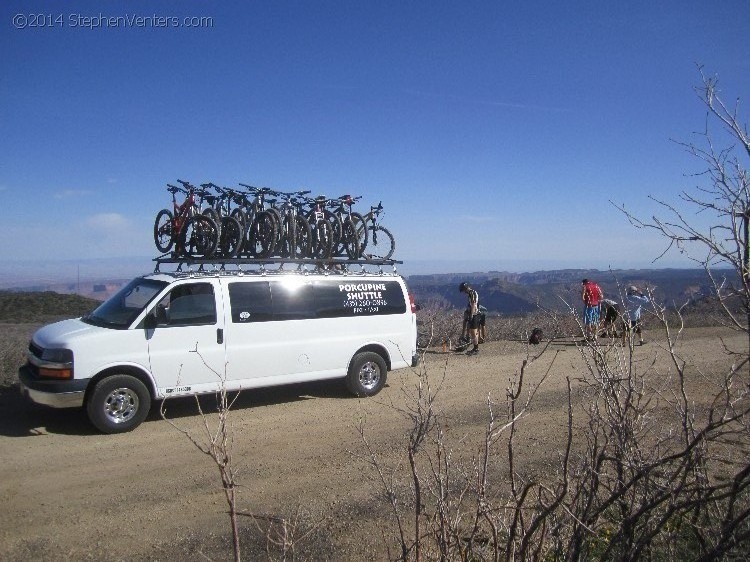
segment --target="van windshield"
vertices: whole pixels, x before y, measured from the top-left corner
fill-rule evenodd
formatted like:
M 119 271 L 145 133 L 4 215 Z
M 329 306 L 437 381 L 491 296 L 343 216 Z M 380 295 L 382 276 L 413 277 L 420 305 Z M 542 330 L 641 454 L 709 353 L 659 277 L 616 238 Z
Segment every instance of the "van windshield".
M 166 287 L 167 283 L 162 281 L 150 280 L 142 278 L 136 278 L 90 313 L 82 317 L 82 321 L 92 325 L 116 329 L 127 329 L 152 299 Z

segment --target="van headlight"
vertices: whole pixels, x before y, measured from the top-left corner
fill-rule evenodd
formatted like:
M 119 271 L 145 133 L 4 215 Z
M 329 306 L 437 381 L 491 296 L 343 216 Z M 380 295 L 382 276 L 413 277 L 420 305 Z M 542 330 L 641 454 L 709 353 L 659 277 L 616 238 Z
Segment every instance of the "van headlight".
M 35 354 L 30 350 L 27 355 L 29 362 L 37 368 L 39 376 L 48 378 L 63 379 L 73 379 L 73 353 L 71 349 L 53 348 L 42 349 L 40 355 Z
M 42 361 L 46 361 L 52 363 L 73 363 L 73 354 L 72 350 L 66 349 L 44 349 L 41 356 Z

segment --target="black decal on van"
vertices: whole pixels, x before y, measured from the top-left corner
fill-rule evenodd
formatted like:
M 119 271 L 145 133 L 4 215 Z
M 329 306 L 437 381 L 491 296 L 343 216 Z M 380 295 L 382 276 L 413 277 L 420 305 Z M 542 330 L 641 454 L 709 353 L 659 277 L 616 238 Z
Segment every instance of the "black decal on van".
M 312 281 L 303 277 L 290 277 L 285 279 L 257 282 L 229 282 L 229 291 L 232 322 L 241 323 L 290 320 L 400 314 L 406 313 L 406 304 L 402 287 L 398 281 L 359 282 L 346 282 L 336 279 Z

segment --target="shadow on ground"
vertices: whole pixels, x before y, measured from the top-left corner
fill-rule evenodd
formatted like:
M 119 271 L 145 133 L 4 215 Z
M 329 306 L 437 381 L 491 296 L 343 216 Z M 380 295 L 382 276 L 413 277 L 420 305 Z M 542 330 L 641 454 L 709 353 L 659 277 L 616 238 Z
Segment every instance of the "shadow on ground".
M 49 434 L 74 435 L 94 435 L 99 433 L 89 422 L 85 410 L 81 408 L 56 409 L 33 404 L 21 395 L 17 383 L 9 387 L 0 387 L 0 436 L 13 437 L 24 437 Z M 229 401 L 234 401 L 231 409 L 235 410 L 321 398 L 339 398 L 343 399 L 351 397 L 342 381 L 334 380 L 249 390 L 229 393 Z M 195 397 L 168 398 L 168 418 L 177 419 L 198 415 Z M 217 411 L 217 397 L 213 393 L 198 397 L 204 414 Z M 145 423 L 161 421 L 160 411 L 161 401 L 154 401 Z

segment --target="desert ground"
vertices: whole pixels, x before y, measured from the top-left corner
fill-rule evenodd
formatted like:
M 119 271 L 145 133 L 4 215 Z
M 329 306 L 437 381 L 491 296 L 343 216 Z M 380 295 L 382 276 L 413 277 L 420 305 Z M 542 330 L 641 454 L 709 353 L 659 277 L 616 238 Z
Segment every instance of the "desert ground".
M 484 343 L 478 356 L 428 349 L 422 367 L 389 373 L 388 386 L 375 398 L 352 399 L 338 382 L 242 392 L 231 410 L 234 466 L 238 469 L 238 508 L 244 512 L 283 518 L 297 524 L 293 555 L 300 560 L 385 560 L 394 544 L 395 526 L 358 429 L 360 423 L 383 468 L 406 467 L 406 435 L 410 423 L 403 413 L 418 379 L 418 369 L 424 369 L 432 389 L 440 389 L 434 406 L 456 461 L 468 463 L 481 449 L 488 415 L 488 394 L 502 408 L 506 385 L 517 377 L 527 353 L 538 354 L 542 348 L 509 341 Z M 156 404 L 146 422 L 130 434 L 102 436 L 89 425 L 82 410 L 53 410 L 24 404 L 16 389 L 4 389 L 0 397 L 0 560 L 228 560 L 232 558 L 227 509 L 216 466 L 160 416 Z M 574 384 L 585 374 L 585 352 L 568 342 L 553 344 L 525 369 L 526 382 L 532 385 L 549 373 L 521 424 L 518 445 L 519 466 L 538 471 L 555 460 L 566 417 L 566 377 Z M 721 328 L 686 329 L 677 349 L 692 365 L 689 391 L 699 398 L 707 392 L 704 374 L 724 372 L 732 361 L 723 348 L 746 349 L 747 338 Z M 658 378 L 670 372 L 664 336 L 648 332 L 646 345 L 634 348 L 635 365 Z M 266 529 L 274 520 L 240 517 L 243 555 L 246 560 L 268 559 Z M 200 439 L 203 421 L 193 399 L 176 399 L 166 402 L 167 416 Z M 215 398 L 206 396 L 200 401 L 206 412 L 215 410 Z M 271 547 L 270 558 L 281 559 L 280 550 Z M 211 425 L 217 416 L 209 414 L 206 419 Z

